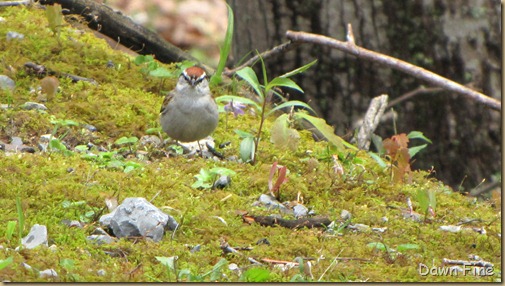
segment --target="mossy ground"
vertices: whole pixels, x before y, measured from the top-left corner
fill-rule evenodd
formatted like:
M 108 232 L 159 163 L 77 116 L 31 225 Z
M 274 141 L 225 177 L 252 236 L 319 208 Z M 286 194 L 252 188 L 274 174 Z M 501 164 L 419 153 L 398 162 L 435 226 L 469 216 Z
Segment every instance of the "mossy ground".
M 56 252 L 43 247 L 16 252 L 17 234 L 9 242 L 5 237 L 5 228 L 0 226 L 0 260 L 12 256 L 15 262 L 0 272 L 1 280 L 18 281 L 48 281 L 25 269 L 19 263 L 25 262 L 37 270 L 52 268 L 59 274 L 58 281 L 171 281 L 175 279 L 154 257 L 178 256 L 178 269 L 189 269 L 195 274 L 202 274 L 210 270 L 223 256 L 219 241 L 224 238 L 231 246 L 253 246 L 253 250 L 223 257 L 241 267 L 251 266 L 246 257 L 292 260 L 296 257 L 312 258 L 312 272 L 316 281 L 321 275 L 323 281 L 501 281 L 501 213 L 496 205 L 460 195 L 422 171 L 414 171 L 412 184 L 392 184 L 388 170 L 383 170 L 365 153 L 352 154 L 343 161 L 344 177 L 334 176 L 327 142 L 313 142 L 310 132 L 301 131 L 302 141 L 296 152 L 278 150 L 268 140 L 272 121 L 267 120 L 255 165 L 226 161 L 219 162 L 197 158 L 148 156 L 149 160 L 127 159 L 141 163 L 142 167 L 128 173 L 83 159 L 80 154 L 40 153 L 0 154 L 0 214 L 2 226 L 17 218 L 15 199 L 21 197 L 26 223 L 24 234 L 36 223 L 48 226 L 49 245 L 56 244 Z M 95 125 L 99 131 L 93 133 L 87 132 L 80 127 L 61 127 L 57 132 L 71 147 L 89 142 L 115 150 L 114 141 L 123 136 L 144 136 L 148 128 L 159 127 L 158 114 L 162 98 L 157 92 L 160 82 L 143 75 L 131 56 L 113 50 L 102 40 L 96 38 L 93 33 L 64 24 L 59 42 L 49 28 L 43 11 L 36 8 L 13 7 L 0 9 L 0 16 L 6 20 L 0 24 L 0 60 L 2 72 L 16 81 L 16 89 L 12 94 L 0 90 L 0 104 L 12 103 L 13 108 L 0 112 L 0 139 L 8 143 L 11 136 L 20 136 L 26 144 L 34 146 L 41 135 L 51 133 L 54 127 L 50 116 Z M 174 217 L 181 225 L 172 239 L 171 231 L 158 243 L 142 240 L 121 240 L 115 244 L 98 246 L 85 240 L 98 223 L 92 222 L 82 229 L 68 227 L 60 222 L 65 219 L 78 220 L 89 210 L 99 210 L 105 206 L 104 199 L 118 195 L 120 203 L 125 197 L 144 197 Z M 268 193 L 268 177 L 270 166 L 275 160 L 289 168 L 289 181 L 281 187 L 282 200 L 295 200 L 299 191 L 307 205 L 318 214 L 337 221 L 343 208 L 352 213 L 352 222 L 387 228 L 385 233 L 357 232 L 346 229 L 339 235 L 330 236 L 319 229 L 292 229 L 244 224 L 236 211 L 246 211 L 255 215 L 268 215 L 269 211 L 250 205 L 263 193 Z M 24 71 L 23 65 L 29 61 L 45 65 L 50 69 L 95 79 L 99 85 L 60 78 L 61 92 L 47 102 L 48 112 L 29 111 L 19 108 L 25 101 L 36 101 L 37 94 L 29 91 L 39 86 L 39 79 Z M 468 254 L 475 254 L 494 264 L 494 276 L 480 277 L 469 275 L 448 276 L 418 275 L 419 264 L 441 266 L 443 258 L 468 260 Z M 238 155 L 240 140 L 233 130 L 255 131 L 259 124 L 259 117 L 252 115 L 235 117 L 221 114 L 219 126 L 213 136 L 218 144 L 229 141 L 230 145 L 221 151 L 227 156 Z M 416 193 L 419 188 L 435 191 L 437 198 L 436 218 L 426 222 L 406 221 L 397 207 L 406 207 L 406 198 L 411 197 L 416 210 Z M 223 190 L 200 190 L 191 188 L 200 169 L 209 169 L 218 165 L 236 171 L 231 185 Z M 478 218 L 482 220 L 471 226 L 485 227 L 487 234 L 483 235 L 473 232 L 447 233 L 439 230 L 440 225 L 456 224 L 466 218 Z M 393 248 L 406 243 L 417 244 L 419 249 L 407 250 L 393 260 L 386 253 L 366 247 L 369 242 L 381 242 Z M 288 281 L 300 271 L 296 268 L 284 272 L 266 264 L 270 272 L 269 281 Z M 26 35 L 23 40 L 5 41 L 7 31 L 15 31 Z M 225 267 L 223 281 L 239 281 L 239 276 Z M 326 272 L 335 257 L 364 258 L 370 261 L 340 260 Z M 84 206 L 64 207 L 63 201 L 86 201 Z M 256 240 L 267 238 L 271 245 L 256 245 Z M 173 89 L 175 81 L 166 81 L 163 90 Z M 189 246 L 201 245 L 200 252 L 190 253 Z M 98 269 L 106 270 L 106 276 L 97 276 Z M 65 259 L 73 260 L 73 266 L 61 262 Z M 114 68 L 106 68 L 108 61 L 114 62 Z M 157 154 L 155 150 L 147 149 L 148 155 Z M 227 93 L 226 87 L 214 93 Z M 216 217 L 226 220 L 226 225 Z

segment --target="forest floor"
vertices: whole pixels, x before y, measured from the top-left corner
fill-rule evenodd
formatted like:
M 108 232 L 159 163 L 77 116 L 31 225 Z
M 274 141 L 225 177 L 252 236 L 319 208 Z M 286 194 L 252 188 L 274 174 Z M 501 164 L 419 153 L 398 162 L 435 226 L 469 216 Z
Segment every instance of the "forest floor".
M 325 141 L 316 142 L 308 130 L 299 130 L 300 142 L 295 151 L 278 148 L 269 140 L 275 117 L 267 118 L 254 165 L 238 161 L 241 139 L 234 130 L 257 132 L 260 116 L 249 111 L 236 117 L 222 110 L 218 127 L 212 136 L 225 159 L 180 156 L 176 147 L 141 144 L 145 135 L 166 138 L 160 131 L 159 114 L 164 92 L 175 87 L 176 77 L 163 80 L 147 75 L 135 61 L 135 57 L 113 49 L 86 28 L 64 22 L 58 38 L 49 27 L 45 12 L 37 7 L 0 8 L 0 50 L 1 74 L 15 81 L 15 89 L 0 89 L 0 140 L 4 147 L 0 154 L 0 217 L 0 280 L 17 282 L 41 281 L 82 282 L 115 281 L 132 282 L 180 281 L 257 281 L 480 282 L 501 282 L 501 197 L 483 201 L 462 195 L 432 177 L 429 171 L 413 171 L 410 182 L 392 180 L 391 166 L 382 166 L 367 152 L 336 148 Z M 119 204 L 127 197 L 143 197 L 176 219 L 180 227 L 174 232 L 168 231 L 159 243 L 140 237 L 99 245 L 86 239 L 98 226 L 98 217 L 108 212 L 106 201 L 117 200 Z M 287 168 L 287 181 L 280 186 L 280 201 L 289 206 L 302 205 L 311 210 L 314 218 L 326 218 L 335 223 L 323 228 L 294 228 L 261 225 L 250 217 L 275 215 L 294 221 L 294 216 L 255 203 L 262 194 L 269 194 L 269 176 L 274 162 Z M 46 97 L 39 89 L 41 78 L 23 67 L 28 62 L 40 64 L 50 69 L 92 79 L 97 83 L 59 77 L 59 91 Z M 232 170 L 231 184 L 222 189 L 194 187 L 199 175 L 217 167 Z M 48 245 L 30 249 L 18 248 L 20 236 L 24 237 L 34 224 L 46 225 L 48 233 Z M 214 94 L 231 94 L 240 81 L 233 79 L 233 84 L 213 89 Z M 434 214 L 423 211 L 423 194 L 430 196 Z M 39 150 L 47 133 L 57 140 L 45 151 Z M 48 109 L 27 109 L 27 101 L 42 104 Z M 43 277 L 39 271 L 52 268 L 58 276 Z M 12 230 L 12 221 L 24 226 L 19 233 Z M 79 221 L 81 227 L 69 227 L 64 221 Z M 176 65 L 159 64 L 169 70 L 176 71 Z M 15 137 L 22 139 L 22 145 L 12 142 Z M 458 260 L 475 265 L 457 265 Z M 230 254 L 228 245 L 236 250 Z

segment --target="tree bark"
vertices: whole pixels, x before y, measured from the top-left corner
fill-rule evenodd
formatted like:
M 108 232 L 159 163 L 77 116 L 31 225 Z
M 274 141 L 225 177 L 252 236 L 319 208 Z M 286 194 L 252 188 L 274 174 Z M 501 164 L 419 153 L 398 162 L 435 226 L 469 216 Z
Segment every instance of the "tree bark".
M 320 34 L 345 41 L 347 24 L 352 23 L 356 45 L 398 58 L 434 72 L 501 100 L 501 7 L 499 1 L 462 0 L 457 2 L 442 0 L 389 1 L 351 0 L 259 0 L 253 1 L 227 0 L 235 13 L 235 28 L 233 48 L 233 62 L 238 63 L 243 57 L 248 58 L 257 50 L 261 52 L 286 41 L 285 33 L 288 29 Z M 481 182 L 485 177 L 488 181 L 501 170 L 501 134 L 500 113 L 449 91 L 431 93 L 422 93 L 393 107 L 399 114 L 396 124 L 398 133 L 419 130 L 434 142 L 426 150 L 417 155 L 414 167 L 425 169 L 434 166 L 438 178 L 455 187 L 459 186 L 462 182 L 467 191 Z M 352 134 L 353 123 L 363 116 L 372 98 L 383 93 L 388 94 L 391 100 L 427 84 L 408 75 L 371 62 L 357 59 L 351 55 L 322 46 L 302 44 L 292 51 L 271 58 L 266 62 L 269 77 L 277 76 L 318 58 L 318 65 L 293 79 L 305 90 L 303 95 L 289 90 L 292 99 L 299 99 L 307 102 L 336 129 L 336 133 L 342 136 Z M 384 138 L 392 136 L 395 132 L 392 121 L 379 126 L 376 132 Z

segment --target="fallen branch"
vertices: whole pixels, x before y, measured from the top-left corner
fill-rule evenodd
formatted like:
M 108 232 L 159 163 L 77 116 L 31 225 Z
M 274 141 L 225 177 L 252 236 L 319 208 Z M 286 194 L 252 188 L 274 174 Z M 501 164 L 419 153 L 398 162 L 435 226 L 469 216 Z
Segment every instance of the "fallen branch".
M 190 60 L 202 64 L 198 60 L 192 57 L 177 47 L 172 45 L 163 39 L 157 34 L 150 30 L 142 26 L 135 23 L 129 18 L 121 14 L 107 6 L 90 0 L 39 0 L 40 4 L 47 5 L 58 3 L 64 8 L 69 10 L 71 14 L 76 14 L 82 16 L 88 23 L 88 27 L 110 37 L 129 49 L 144 55 L 155 55 L 156 59 L 164 63 L 168 63 L 179 62 L 185 60 Z M 209 71 L 209 67 L 203 66 Z
M 253 221 L 258 223 L 263 226 L 272 226 L 279 225 L 288 228 L 297 229 L 305 227 L 309 228 L 322 227 L 327 227 L 331 223 L 330 219 L 324 217 L 320 218 L 307 218 L 291 220 L 284 219 L 271 216 L 257 216 L 243 215 L 242 217 L 245 222 L 249 223 Z
M 455 260 L 444 258 L 443 259 L 443 264 L 460 265 L 470 266 L 487 267 L 493 267 L 495 266 L 491 263 L 486 261 L 481 260 L 473 261 L 459 260 Z
M 490 97 L 429 71 L 393 57 L 382 54 L 357 46 L 354 42 L 352 34 L 352 29 L 349 23 L 348 28 L 348 34 L 346 42 L 341 41 L 328 37 L 316 34 L 288 30 L 285 35 L 290 41 L 301 43 L 309 43 L 327 46 L 340 50 L 353 55 L 361 59 L 364 59 L 383 64 L 397 70 L 404 72 L 422 80 L 424 80 L 435 85 L 465 96 L 499 111 L 501 110 L 501 102 L 494 98 Z

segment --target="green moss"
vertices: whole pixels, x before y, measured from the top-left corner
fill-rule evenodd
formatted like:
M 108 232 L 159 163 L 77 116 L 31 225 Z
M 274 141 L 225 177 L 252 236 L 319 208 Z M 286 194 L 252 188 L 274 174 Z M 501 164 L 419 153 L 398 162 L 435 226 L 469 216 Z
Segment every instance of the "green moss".
M 142 167 L 128 173 L 84 159 L 76 151 L 67 156 L 58 153 L 14 154 L 0 153 L 0 197 L 2 225 L 17 218 L 15 203 L 17 196 L 22 199 L 26 224 L 24 236 L 33 224 L 45 224 L 48 229 L 50 243 L 57 246 L 56 252 L 43 247 L 31 250 L 14 251 L 18 239 L 17 234 L 9 242 L 5 236 L 5 228 L 0 227 L 0 260 L 13 256 L 14 263 L 2 271 L 3 279 L 13 281 L 49 281 L 19 266 L 22 261 L 39 270 L 53 267 L 59 274 L 58 281 L 174 281 L 175 276 L 156 260 L 156 256 L 178 256 L 177 267 L 200 275 L 209 271 L 223 257 L 219 239 L 224 239 L 232 246 L 253 246 L 251 251 L 242 251 L 243 255 L 226 255 L 228 262 L 249 268 L 247 257 L 292 261 L 296 256 L 311 260 L 314 280 L 338 281 L 493 281 L 501 276 L 482 277 L 468 276 L 420 276 L 417 270 L 419 263 L 441 265 L 443 258 L 466 260 L 469 253 L 476 254 L 495 265 L 495 270 L 501 269 L 501 223 L 499 211 L 488 202 L 480 202 L 455 193 L 436 179 L 428 179 L 428 172 L 415 171 L 412 184 L 391 185 L 390 172 L 381 168 L 364 152 L 341 154 L 341 162 L 345 172 L 343 176 L 334 174 L 331 154 L 337 154 L 324 142 L 314 142 L 309 131 L 300 131 L 301 141 L 295 152 L 278 149 L 269 141 L 272 117 L 265 123 L 255 166 L 225 160 L 221 162 L 178 156 L 167 157 L 159 150 L 134 146 L 137 150 L 147 150 L 149 160 L 138 160 L 133 156 L 123 159 L 140 163 Z M 0 140 L 9 141 L 11 136 L 20 136 L 27 145 L 36 146 L 40 135 L 51 133 L 54 128 L 50 118 L 67 119 L 96 126 L 99 132 L 91 133 L 80 127 L 60 126 L 55 134 L 72 147 L 89 142 L 119 151 L 112 143 L 122 136 L 144 136 L 148 128 L 159 127 L 158 114 L 162 99 L 158 92 L 160 81 L 144 76 L 132 62 L 133 58 L 110 48 L 86 29 L 64 24 L 59 44 L 48 27 L 43 11 L 35 8 L 14 7 L 0 9 L 0 16 L 7 20 L 0 27 L 0 37 L 12 30 L 26 35 L 23 41 L 0 41 L 2 73 L 16 80 L 16 89 L 11 96 L 0 90 L 0 103 L 5 104 L 12 100 L 13 108 L 0 112 Z M 118 195 L 120 203 L 125 197 L 144 197 L 177 219 L 181 226 L 173 237 L 170 231 L 160 243 L 123 239 L 114 244 L 99 246 L 85 240 L 98 223 L 89 220 L 83 229 L 66 227 L 61 220 L 81 220 L 87 212 L 97 212 L 105 206 L 104 199 Z M 295 202 L 299 193 L 304 203 L 318 214 L 339 222 L 342 209 L 352 212 L 352 222 L 387 228 L 381 235 L 371 231 L 360 232 L 344 229 L 340 235 L 331 235 L 319 229 L 291 229 L 245 224 L 236 211 L 246 211 L 253 215 L 267 215 L 273 213 L 251 204 L 263 193 L 268 193 L 268 174 L 274 161 L 289 168 L 288 182 L 281 187 L 281 199 Z M 37 76 L 27 73 L 22 66 L 28 61 L 42 64 L 53 70 L 94 79 L 99 85 L 60 78 L 60 92 L 46 103 L 48 112 L 27 111 L 20 108 L 25 101 L 36 101 L 37 94 L 30 91 L 39 85 Z M 217 144 L 231 142 L 225 149 L 217 149 L 226 156 L 238 156 L 240 140 L 233 130 L 238 129 L 256 134 L 259 123 L 258 115 L 237 116 L 221 114 L 218 128 L 213 135 Z M 406 198 L 411 197 L 415 211 L 418 207 L 415 197 L 419 188 L 433 190 L 437 195 L 437 217 L 421 223 L 403 219 L 400 208 L 406 208 Z M 190 187 L 201 168 L 208 169 L 216 166 L 229 168 L 236 172 L 231 185 L 223 190 L 197 190 Z M 456 224 L 466 218 L 481 218 L 471 226 L 485 227 L 487 234 L 481 235 L 475 232 L 448 233 L 438 230 L 441 225 Z M 420 249 L 407 251 L 393 258 L 384 252 L 366 247 L 369 242 L 384 242 L 390 249 L 406 243 L 417 244 Z M 296 267 L 284 272 L 270 265 L 264 265 L 271 273 L 268 281 L 289 281 L 300 271 Z M 224 267 L 222 281 L 238 281 L 240 276 Z M 369 261 L 343 260 L 332 263 L 335 257 L 363 258 Z M 160 89 L 169 91 L 176 82 L 168 79 Z M 69 207 L 63 203 L 84 201 L 85 205 Z M 256 245 L 257 240 L 267 238 L 271 245 Z M 214 93 L 234 93 L 220 86 Z M 200 252 L 190 253 L 191 246 L 201 245 Z M 73 266 L 62 264 L 63 259 L 73 260 Z M 108 272 L 103 276 L 96 276 L 100 268 Z M 114 68 L 105 68 L 109 60 L 115 64 Z

